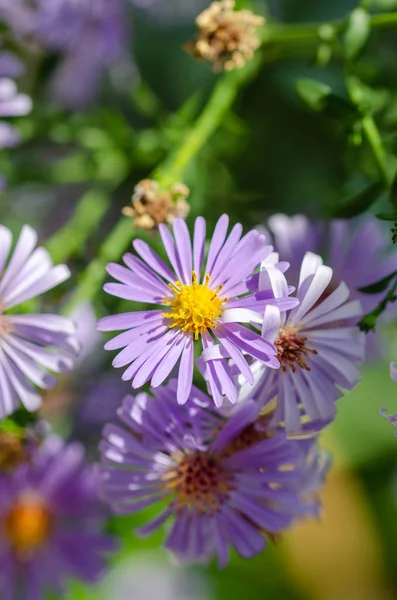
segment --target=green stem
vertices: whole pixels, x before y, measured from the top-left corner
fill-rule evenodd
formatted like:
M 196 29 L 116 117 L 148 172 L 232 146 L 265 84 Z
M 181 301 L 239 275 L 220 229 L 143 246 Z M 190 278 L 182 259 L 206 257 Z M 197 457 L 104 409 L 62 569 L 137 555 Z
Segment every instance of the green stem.
M 270 24 L 265 27 L 264 39 L 264 43 L 290 43 L 304 41 L 318 40 L 321 35 L 321 31 L 325 28 L 332 29 L 335 34 L 341 33 L 346 29 L 348 22 L 348 18 L 322 23 L 297 23 L 285 25 Z M 370 23 L 372 28 L 383 27 L 389 27 L 397 25 L 397 11 L 373 15 L 370 18 Z
M 220 77 L 205 108 L 186 136 L 180 147 L 161 165 L 153 172 L 153 178 L 158 180 L 164 186 L 171 185 L 182 178 L 187 167 L 198 152 L 219 126 L 233 103 L 242 85 L 259 69 L 259 58 L 250 63 L 242 70 L 237 70 L 227 73 Z
M 387 157 L 384 150 L 382 140 L 372 115 L 366 115 L 362 120 L 362 127 L 373 154 L 376 163 L 380 174 L 387 187 L 390 187 L 394 176 L 389 171 L 387 167 Z
M 96 228 L 105 214 L 111 198 L 106 194 L 99 190 L 90 190 L 81 198 L 70 220 L 49 239 L 46 246 L 52 258 L 54 263 L 66 262 L 70 257 L 83 249 L 86 240 Z
M 225 115 L 232 105 L 240 89 L 252 76 L 259 69 L 261 62 L 257 59 L 248 64 L 243 70 L 227 73 L 220 77 L 205 108 L 175 153 L 155 170 L 150 177 L 157 179 L 164 186 L 169 185 L 183 179 L 184 172 L 196 155 L 220 125 Z M 109 234 L 100 248 L 98 256 L 89 264 L 83 273 L 75 291 L 69 299 L 63 310 L 63 314 L 68 314 L 82 302 L 91 301 L 99 290 L 106 276 L 106 264 L 113 261 L 118 261 L 134 237 L 134 230 L 129 218 L 121 217 L 117 225 Z

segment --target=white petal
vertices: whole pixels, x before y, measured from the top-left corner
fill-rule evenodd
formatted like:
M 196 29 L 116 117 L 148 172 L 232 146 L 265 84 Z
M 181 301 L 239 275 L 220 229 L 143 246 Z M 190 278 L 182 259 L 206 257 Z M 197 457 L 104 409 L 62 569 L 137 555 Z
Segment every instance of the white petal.
M 305 320 L 305 324 L 332 311 L 333 310 L 344 303 L 348 298 L 350 294 L 350 290 L 344 282 L 342 282 L 337 289 L 332 292 L 328 297 L 315 308 L 306 315 Z
M 30 226 L 25 225 L 22 230 L 15 249 L 9 264 L 0 283 L 0 295 L 3 296 L 8 286 L 24 266 L 28 258 L 32 252 L 37 242 L 37 234 Z
M 267 305 L 265 309 L 262 328 L 262 336 L 270 342 L 274 343 L 279 333 L 280 328 L 281 324 L 281 314 L 279 309 L 275 306 L 271 305 Z
M 10 230 L 4 226 L 0 225 L 0 275 L 1 275 L 7 260 L 10 250 L 12 242 L 12 235 Z
M 297 324 L 301 323 L 303 318 L 321 296 L 331 281 L 333 272 L 331 268 L 326 266 L 320 265 L 316 271 L 305 293 L 303 292 L 304 282 L 300 284 L 298 292 L 298 297 L 301 303 L 298 307 L 291 312 L 289 319 L 290 323 Z
M 38 296 L 55 287 L 66 280 L 70 277 L 70 269 L 65 265 L 58 265 L 49 271 L 39 280 L 34 283 L 21 294 L 12 301 L 7 304 L 7 308 L 11 308 L 16 305 Z
M 318 255 L 311 252 L 306 252 L 302 262 L 300 273 L 298 288 L 299 289 L 303 283 L 308 277 L 313 276 L 317 270 L 323 263 L 322 258 Z
M 347 303 L 323 316 L 316 319 L 312 320 L 306 325 L 306 319 L 305 322 L 305 329 L 310 329 L 314 327 L 318 327 L 325 324 L 330 323 L 337 321 L 360 317 L 363 314 L 361 302 L 357 300 Z
M 261 325 L 263 319 L 261 315 L 252 310 L 240 308 L 236 308 L 234 309 L 227 309 L 222 313 L 221 320 L 224 323 L 260 323 Z
M 282 273 L 275 267 L 271 265 L 267 265 L 265 260 L 261 265 L 259 277 L 259 291 L 271 289 L 275 297 L 278 298 L 284 297 L 288 295 L 288 287 L 286 279 Z

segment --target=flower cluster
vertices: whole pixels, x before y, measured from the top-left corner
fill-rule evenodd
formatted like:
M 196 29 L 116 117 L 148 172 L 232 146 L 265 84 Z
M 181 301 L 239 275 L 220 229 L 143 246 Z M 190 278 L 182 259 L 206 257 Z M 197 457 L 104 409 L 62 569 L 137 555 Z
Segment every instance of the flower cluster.
M 165 547 L 182 561 L 203 562 L 216 557 L 222 566 L 228 562 L 231 549 L 246 558 L 254 556 L 297 519 L 319 516 L 318 492 L 329 468 L 329 458 L 317 445 L 318 432 L 335 418 L 335 401 L 356 385 L 360 377 L 358 366 L 364 359 L 364 337 L 356 324 L 363 310 L 356 291 L 342 281 L 335 285 L 333 270 L 314 252 L 303 253 L 296 288 L 287 284 L 289 263 L 273 249 L 264 233 L 256 229 L 244 234 L 240 223 L 229 229 L 229 217 L 222 215 L 208 241 L 206 220 L 198 216 L 191 236 L 186 222 L 180 217 L 173 218 L 172 231 L 162 222 L 157 227 L 163 248 L 156 252 L 148 243 L 135 238 L 132 252 L 123 256 L 124 265 L 110 263 L 106 269 L 116 282 L 104 284 L 107 293 L 130 303 L 131 312 L 104 316 L 97 325 L 100 331 L 119 333 L 104 348 L 118 351 L 112 365 L 125 369 L 122 378 L 137 389 L 150 381 L 152 390 L 125 397 L 117 413 L 122 424 L 115 424 L 110 413 L 100 446 L 102 461 L 95 477 L 82 467 L 81 449 L 65 446 L 47 432 L 33 441 L 5 428 L 0 431 L 0 483 L 5 491 L 0 513 L 3 524 L 0 562 L 6 566 L 0 588 L 11 594 L 18 577 L 38 595 L 44 584 L 59 590 L 67 573 L 92 581 L 101 572 L 101 555 L 113 545 L 98 529 L 101 519 L 84 519 L 95 514 L 96 490 L 117 514 L 133 514 L 161 501 L 160 514 L 137 531 L 144 536 L 170 521 Z M 25 225 L 13 251 L 11 231 L 0 228 L 0 406 L 3 419 L 22 403 L 31 412 L 41 405 L 39 390 L 56 384 L 54 374 L 70 370 L 78 350 L 74 325 L 66 317 L 31 312 L 37 297 L 69 278 L 69 270 L 63 265 L 54 268 L 46 250 L 36 247 L 37 236 L 31 228 Z M 196 376 L 206 393 L 192 384 Z
M 167 261 L 142 240 L 133 241 L 134 252 L 123 255 L 124 265 L 108 264 L 108 272 L 117 282 L 104 285 L 109 294 L 140 305 L 139 310 L 102 318 L 97 325 L 102 332 L 120 331 L 104 348 L 119 351 L 112 365 L 127 368 L 121 377 L 136 389 L 151 381 L 151 392 L 126 397 L 118 413 L 123 425 L 107 425 L 103 432 L 101 480 L 103 496 L 118 513 L 131 514 L 162 500 L 163 509 L 158 516 L 137 533 L 148 534 L 168 520 L 173 521 L 165 546 L 183 561 L 206 561 L 217 555 L 220 565 L 227 564 L 230 547 L 246 558 L 264 549 L 266 541 L 289 527 L 296 518 L 318 515 L 319 506 L 316 493 L 326 474 L 329 459 L 317 448 L 317 433 L 335 418 L 335 401 L 356 385 L 360 377 L 358 366 L 364 359 L 364 336 L 356 325 L 363 306 L 344 282 L 332 286 L 333 272 L 316 253 L 303 253 L 296 291 L 287 282 L 289 264 L 281 260 L 262 232 L 254 230 L 243 236 L 239 223 L 228 232 L 228 216 L 221 216 L 208 243 L 204 218 L 196 218 L 192 239 L 185 221 L 175 218 L 172 233 L 164 224 L 158 227 Z M 191 384 L 195 371 L 207 387 L 208 396 Z M 163 384 L 175 372 L 177 378 Z

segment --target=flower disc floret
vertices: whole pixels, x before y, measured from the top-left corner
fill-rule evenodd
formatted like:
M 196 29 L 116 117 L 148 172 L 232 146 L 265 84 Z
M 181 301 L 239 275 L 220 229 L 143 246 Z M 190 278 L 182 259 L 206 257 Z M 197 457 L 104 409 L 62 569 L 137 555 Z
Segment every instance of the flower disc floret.
M 51 527 L 51 514 L 49 508 L 43 498 L 35 495 L 27 494 L 19 499 L 6 515 L 3 522 L 3 527 L 6 539 L 10 544 L 18 557 L 23 559 L 24 556 L 29 554 L 42 545 L 48 538 Z
M 206 274 L 204 284 L 198 283 L 197 275 L 194 271 L 192 275 L 193 281 L 192 285 L 182 285 L 180 281 L 168 285 L 173 292 L 173 296 L 167 297 L 162 302 L 170 306 L 171 312 L 162 313 L 164 317 L 171 320 L 170 328 L 178 327 L 183 331 L 187 331 L 194 334 L 195 340 L 199 340 L 199 335 L 206 331 L 207 329 L 216 327 L 216 323 L 221 314 L 223 305 L 227 298 L 220 299 L 219 294 L 222 288 L 221 284 L 215 292 L 208 286 L 210 279 L 210 275 Z
M 307 343 L 308 339 L 297 330 L 293 329 L 285 329 L 281 328 L 274 343 L 277 350 L 277 357 L 280 363 L 280 368 L 284 373 L 289 367 L 294 373 L 297 367 L 310 371 L 310 367 L 305 358 L 310 354 L 317 354 L 317 350 L 308 348 Z

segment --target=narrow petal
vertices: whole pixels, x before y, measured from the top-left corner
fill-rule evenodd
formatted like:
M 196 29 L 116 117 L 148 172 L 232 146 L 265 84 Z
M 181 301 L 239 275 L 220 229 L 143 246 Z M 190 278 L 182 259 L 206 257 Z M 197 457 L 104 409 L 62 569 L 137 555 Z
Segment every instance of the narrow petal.
M 194 356 L 194 347 L 193 336 L 189 336 L 186 341 L 185 346 L 180 363 L 178 378 L 177 397 L 178 404 L 185 404 L 190 394 L 192 386 L 193 378 Z

